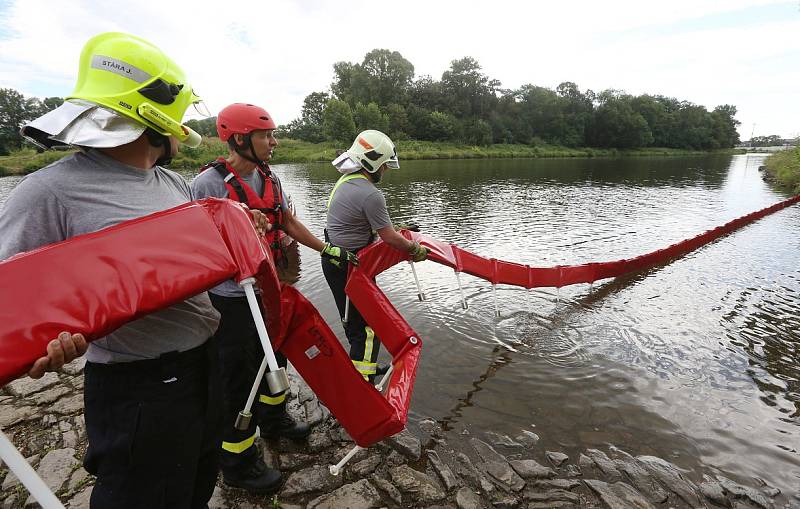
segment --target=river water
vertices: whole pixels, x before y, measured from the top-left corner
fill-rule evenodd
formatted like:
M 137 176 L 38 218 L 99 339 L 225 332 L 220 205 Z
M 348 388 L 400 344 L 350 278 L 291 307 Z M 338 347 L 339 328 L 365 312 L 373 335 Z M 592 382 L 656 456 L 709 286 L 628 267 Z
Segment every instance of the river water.
M 701 472 L 718 473 L 751 485 L 757 476 L 790 496 L 800 496 L 800 263 L 800 207 L 795 206 L 772 215 L 666 265 L 621 278 L 565 288 L 529 291 L 500 286 L 496 295 L 502 316 L 495 318 L 491 284 L 462 274 L 470 308 L 463 311 L 453 271 L 432 263 L 418 264 L 418 273 L 428 299 L 420 304 L 409 267 L 399 265 L 378 277 L 378 283 L 425 343 L 410 414 L 410 428 L 426 417 L 438 421 L 454 444 L 465 435 L 487 438 L 489 432 L 517 436 L 525 429 L 541 436 L 536 449 L 564 451 L 573 457 L 586 448 L 614 445 L 632 453 L 659 455 L 687 470 L 687 475 L 698 481 Z M 788 197 L 763 182 L 758 171 L 763 154 L 685 158 L 441 161 L 403 162 L 400 170 L 390 172 L 381 184 L 393 219 L 418 221 L 424 232 L 485 256 L 538 266 L 625 259 L 666 246 Z M 276 165 L 305 225 L 317 233 L 324 227 L 325 200 L 338 174 L 327 164 Z M 322 277 L 317 254 L 302 247 L 299 288 L 316 305 L 336 333 L 343 337 L 330 293 Z M 19 179 L 0 178 L 0 204 Z

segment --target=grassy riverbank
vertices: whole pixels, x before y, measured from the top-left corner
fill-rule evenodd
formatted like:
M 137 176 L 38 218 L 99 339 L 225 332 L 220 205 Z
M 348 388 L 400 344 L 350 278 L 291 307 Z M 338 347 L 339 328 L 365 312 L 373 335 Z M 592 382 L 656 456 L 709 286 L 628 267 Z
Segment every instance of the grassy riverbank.
M 542 144 L 537 146 L 523 145 L 498 144 L 485 147 L 462 145 L 442 142 L 402 141 L 397 143 L 400 160 L 441 159 L 521 158 L 562 158 L 620 157 L 675 156 L 703 155 L 709 152 L 662 148 L 649 148 L 629 150 L 586 148 L 572 148 Z M 336 157 L 336 150 L 348 147 L 338 145 L 332 142 L 310 143 L 297 140 L 283 139 L 275 152 L 273 164 L 300 162 L 330 161 Z M 39 153 L 32 149 L 24 149 L 0 158 L 0 175 L 27 174 L 47 165 L 73 152 L 71 151 L 51 151 Z M 177 156 L 170 167 L 186 169 L 197 168 L 227 151 L 226 146 L 216 138 L 206 138 L 200 147 L 194 149 L 183 147 Z
M 766 159 L 765 164 L 767 173 L 770 178 L 779 184 L 792 190 L 796 193 L 800 193 L 800 147 L 794 149 L 777 152 Z

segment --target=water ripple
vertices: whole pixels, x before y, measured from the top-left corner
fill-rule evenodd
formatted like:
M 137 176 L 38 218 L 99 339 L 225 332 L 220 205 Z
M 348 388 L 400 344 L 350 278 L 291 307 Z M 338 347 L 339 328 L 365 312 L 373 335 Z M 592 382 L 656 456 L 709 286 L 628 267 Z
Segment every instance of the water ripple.
M 462 274 L 469 309 L 463 311 L 453 271 L 426 262 L 416 266 L 428 300 L 420 304 L 408 266 L 401 265 L 378 277 L 379 285 L 423 340 L 423 353 L 415 390 L 412 415 L 438 418 L 451 432 L 489 430 L 517 435 L 521 429 L 536 429 L 546 445 L 573 453 L 588 447 L 612 444 L 638 453 L 664 456 L 687 470 L 713 465 L 715 471 L 741 478 L 762 476 L 788 494 L 797 493 L 800 476 L 800 293 L 800 207 L 795 206 L 770 216 L 668 264 L 617 279 L 555 290 L 550 288 L 527 291 L 499 285 L 495 299 L 490 284 Z M 489 257 L 540 266 L 612 260 L 640 255 L 695 235 L 785 198 L 762 181 L 757 170 L 764 157 L 747 156 L 696 158 L 407 162 L 399 172 L 389 172 L 381 185 L 394 221 L 415 220 L 429 234 Z M 327 164 L 275 166 L 309 230 L 321 234 L 325 219 L 325 201 L 338 174 Z M 297 284 L 344 341 L 330 293 L 320 273 L 318 254 L 301 248 L 302 269 Z M 19 179 L 1 178 L 0 203 Z

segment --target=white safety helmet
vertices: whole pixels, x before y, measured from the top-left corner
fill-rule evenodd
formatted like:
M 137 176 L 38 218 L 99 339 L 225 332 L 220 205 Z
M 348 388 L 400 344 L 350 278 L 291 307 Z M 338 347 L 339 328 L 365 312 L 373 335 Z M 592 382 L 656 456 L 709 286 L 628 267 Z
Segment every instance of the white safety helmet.
M 365 130 L 359 134 L 350 148 L 331 163 L 342 173 L 347 174 L 363 169 L 370 173 L 374 173 L 385 163 L 389 169 L 396 169 L 400 168 L 395 145 L 388 136 L 378 130 Z

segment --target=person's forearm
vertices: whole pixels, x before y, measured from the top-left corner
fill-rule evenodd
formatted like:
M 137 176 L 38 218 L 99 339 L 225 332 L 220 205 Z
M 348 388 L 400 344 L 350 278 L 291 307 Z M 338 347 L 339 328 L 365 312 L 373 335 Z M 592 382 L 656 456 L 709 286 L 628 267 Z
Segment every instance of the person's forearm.
M 410 252 L 414 246 L 413 242 L 408 240 L 393 229 L 393 227 L 386 227 L 388 228 L 383 228 L 378 232 L 382 240 L 394 248 L 404 252 Z
M 325 244 L 310 232 L 305 225 L 295 218 L 294 217 L 286 222 L 284 226 L 285 232 L 300 243 L 316 251 L 322 251 Z

